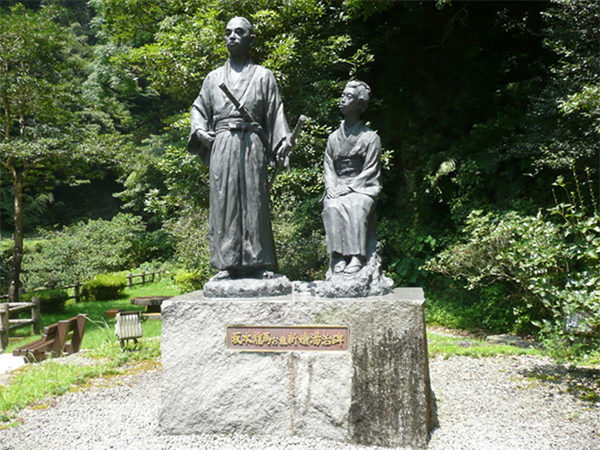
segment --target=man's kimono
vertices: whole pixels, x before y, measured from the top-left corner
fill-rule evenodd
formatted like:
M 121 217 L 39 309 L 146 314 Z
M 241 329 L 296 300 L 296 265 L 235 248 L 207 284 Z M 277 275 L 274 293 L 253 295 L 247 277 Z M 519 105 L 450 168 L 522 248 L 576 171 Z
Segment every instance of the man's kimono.
M 375 244 L 374 230 L 375 222 L 374 210 L 376 199 L 381 190 L 379 179 L 381 146 L 379 136 L 361 122 L 357 122 L 347 134 L 343 124 L 329 136 L 324 159 L 324 171 L 325 193 L 323 200 L 323 218 L 329 254 L 336 253 L 346 256 L 354 255 L 366 257 L 370 257 L 368 249 Z M 332 192 L 340 185 L 348 186 L 350 192 L 334 198 L 328 198 L 327 193 Z
M 250 62 L 239 76 L 236 82 L 231 81 L 229 61 L 225 65 L 209 73 L 192 108 L 191 117 L 191 133 L 187 148 L 193 153 L 197 153 L 209 167 L 210 177 L 210 195 L 209 228 L 211 265 L 218 269 L 261 269 L 276 262 L 271 224 L 269 214 L 269 200 L 267 170 L 268 163 L 289 132 L 274 76 L 269 70 Z M 256 122 L 248 123 L 219 87 L 221 83 L 225 84 Z M 198 139 L 195 132 L 200 129 L 217 133 L 211 150 L 207 149 Z

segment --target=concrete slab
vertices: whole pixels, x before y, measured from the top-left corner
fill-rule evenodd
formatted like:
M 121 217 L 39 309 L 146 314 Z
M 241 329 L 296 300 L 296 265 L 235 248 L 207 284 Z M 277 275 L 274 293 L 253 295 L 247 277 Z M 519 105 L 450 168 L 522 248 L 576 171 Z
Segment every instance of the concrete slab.
M 0 356 L 0 375 L 14 370 L 24 365 L 25 363 L 23 357 L 17 357 L 7 353 L 2 353 Z

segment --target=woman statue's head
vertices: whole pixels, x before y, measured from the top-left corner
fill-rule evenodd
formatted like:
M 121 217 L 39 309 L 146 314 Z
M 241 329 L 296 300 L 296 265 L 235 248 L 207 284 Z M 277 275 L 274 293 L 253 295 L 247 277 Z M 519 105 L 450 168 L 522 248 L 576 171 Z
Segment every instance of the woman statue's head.
M 367 108 L 371 95 L 371 89 L 365 82 L 357 80 L 352 80 L 347 83 L 340 99 L 340 109 L 344 115 L 351 112 L 362 113 Z

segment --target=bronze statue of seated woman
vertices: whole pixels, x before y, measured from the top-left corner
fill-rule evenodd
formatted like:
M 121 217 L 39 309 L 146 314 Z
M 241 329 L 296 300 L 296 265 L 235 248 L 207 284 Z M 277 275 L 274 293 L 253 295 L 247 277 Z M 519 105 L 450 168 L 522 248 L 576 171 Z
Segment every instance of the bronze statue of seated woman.
M 339 101 L 340 109 L 344 117 L 340 127 L 329 136 L 324 161 L 325 177 L 325 193 L 323 197 L 323 216 L 328 251 L 331 257 L 331 274 L 354 275 L 361 271 L 374 251 L 376 246 L 374 209 L 377 197 L 381 190 L 380 179 L 380 160 L 381 146 L 379 136 L 360 120 L 360 116 L 365 110 L 371 97 L 371 88 L 363 81 L 349 81 L 346 86 Z

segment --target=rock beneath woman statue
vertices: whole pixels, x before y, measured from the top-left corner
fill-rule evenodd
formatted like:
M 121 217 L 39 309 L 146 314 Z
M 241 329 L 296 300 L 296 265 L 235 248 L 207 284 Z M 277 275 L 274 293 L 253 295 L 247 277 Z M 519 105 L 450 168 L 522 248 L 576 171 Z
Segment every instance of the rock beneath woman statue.
M 338 274 L 332 273 L 331 268 L 327 273 L 326 280 L 318 284 L 316 294 L 323 297 L 337 298 L 346 297 L 352 298 L 384 295 L 390 293 L 393 288 L 393 281 L 382 273 L 381 268 L 381 260 L 377 251 L 372 254 L 368 262 L 358 273 L 350 275 L 342 273 Z

